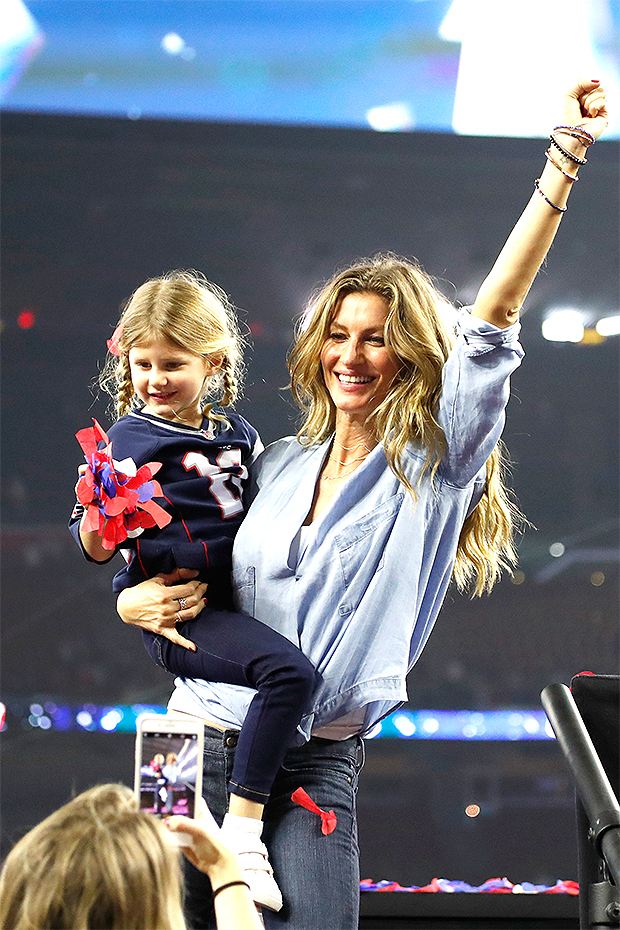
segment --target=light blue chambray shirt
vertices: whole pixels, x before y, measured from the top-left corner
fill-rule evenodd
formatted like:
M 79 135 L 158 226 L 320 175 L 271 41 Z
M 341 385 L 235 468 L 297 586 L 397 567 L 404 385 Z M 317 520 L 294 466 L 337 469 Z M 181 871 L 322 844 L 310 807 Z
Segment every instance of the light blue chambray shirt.
M 254 465 L 255 497 L 233 545 L 233 574 L 239 609 L 276 629 L 302 649 L 323 677 L 310 712 L 300 724 L 300 743 L 314 730 L 357 710 L 363 718 L 362 735 L 406 697 L 406 674 L 417 660 L 431 632 L 451 578 L 462 522 L 478 503 L 485 484 L 485 463 L 501 435 L 509 393 L 509 379 L 524 355 L 518 339 L 520 323 L 501 330 L 461 310 L 456 343 L 443 369 L 443 384 L 438 418 L 448 445 L 432 483 L 427 469 L 418 485 L 425 460 L 423 449 L 408 445 L 401 464 L 418 495 L 415 501 L 388 466 L 382 446 L 377 446 L 343 484 L 327 509 L 308 527 L 299 532 L 311 506 L 319 474 L 332 442 L 306 448 L 291 436 L 268 446 Z M 230 685 L 177 679 L 169 708 L 205 717 L 232 728 L 240 728 L 254 690 Z

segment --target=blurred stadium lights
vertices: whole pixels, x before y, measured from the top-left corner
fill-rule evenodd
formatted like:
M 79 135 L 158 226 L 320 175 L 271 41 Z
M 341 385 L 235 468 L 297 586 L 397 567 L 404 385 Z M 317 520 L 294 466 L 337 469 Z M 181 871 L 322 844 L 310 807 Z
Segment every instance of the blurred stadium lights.
M 583 315 L 578 309 L 557 309 L 548 313 L 542 321 L 542 335 L 547 341 L 579 343 L 583 339 L 585 328 Z
M 374 129 L 378 131 L 399 131 L 413 129 L 415 122 L 411 107 L 408 103 L 395 103 L 389 105 L 379 106 L 371 108 L 367 111 L 367 117 L 369 125 Z
M 453 127 L 456 132 L 469 135 L 528 136 L 546 136 L 557 117 L 558 99 L 577 74 L 604 78 L 609 91 L 615 82 L 604 55 L 600 54 L 595 40 L 607 12 L 611 27 L 614 12 L 603 3 L 590 3 L 586 0 L 565 0 L 560 18 L 555 4 L 538 0 L 522 0 L 518 3 L 499 3 L 495 0 L 453 0 L 438 32 L 444 40 L 461 43 L 461 48 L 454 106 Z M 524 61 L 540 93 L 536 93 L 536 105 L 525 90 L 523 71 Z M 552 35 L 553 54 L 549 54 Z
M 602 318 L 597 323 L 595 329 L 601 335 L 605 337 L 620 334 L 620 315 L 615 315 Z
M 620 334 L 620 315 L 602 317 L 594 324 L 592 312 L 569 307 L 549 310 L 544 316 L 541 328 L 543 337 L 548 341 L 593 344 L 599 344 L 609 336 Z
M 35 21 L 22 0 L 3 0 L 2 10 L 3 22 L 0 32 L 0 100 L 15 85 L 26 68 L 31 57 L 43 43 L 43 36 Z
M 482 711 L 456 710 L 424 710 L 414 711 L 400 709 L 387 716 L 368 734 L 368 738 L 381 738 L 451 740 L 485 740 L 506 741 L 554 739 L 543 710 L 504 710 Z M 5 705 L 6 720 L 0 717 L 0 730 L 39 729 L 54 731 L 85 730 L 91 732 L 135 732 L 137 718 L 143 713 L 166 714 L 166 706 L 142 705 L 97 706 L 92 704 L 77 706 L 59 705 L 52 701 L 35 702 L 7 699 Z

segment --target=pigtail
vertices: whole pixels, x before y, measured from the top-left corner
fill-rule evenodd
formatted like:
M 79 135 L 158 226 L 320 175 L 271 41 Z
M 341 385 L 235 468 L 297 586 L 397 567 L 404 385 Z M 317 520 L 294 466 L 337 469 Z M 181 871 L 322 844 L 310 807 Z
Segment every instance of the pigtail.
M 233 405 L 237 398 L 239 387 L 239 379 L 234 365 L 227 355 L 222 364 L 222 379 L 224 392 L 220 402 L 222 406 Z
M 125 354 L 118 359 L 116 370 L 117 391 L 115 401 L 115 411 L 117 419 L 130 412 L 133 406 L 134 388 L 130 375 L 130 370 L 128 356 Z

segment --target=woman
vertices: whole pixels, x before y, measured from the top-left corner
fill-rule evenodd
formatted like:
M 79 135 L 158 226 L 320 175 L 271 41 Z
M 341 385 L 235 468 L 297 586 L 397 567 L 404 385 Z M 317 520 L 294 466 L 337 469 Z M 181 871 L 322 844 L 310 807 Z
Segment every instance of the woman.
M 361 736 L 406 696 L 405 678 L 428 638 L 451 577 L 462 587 L 475 576 L 475 594 L 490 589 L 502 569 L 514 560 L 511 537 L 515 513 L 502 486 L 499 448 L 510 376 L 524 354 L 518 343 L 519 311 L 556 232 L 584 153 L 606 127 L 605 94 L 598 81 L 581 80 L 564 96 L 563 126 L 554 129 L 545 167 L 530 201 L 468 312 L 462 310 L 454 346 L 439 312 L 440 297 L 418 267 L 389 256 L 358 265 L 332 278 L 312 304 L 290 358 L 292 391 L 306 414 L 299 435 L 271 445 L 255 464 L 253 502 L 236 538 L 233 565 L 238 607 L 279 631 L 300 646 L 324 678 L 309 715 L 301 721 L 299 746 L 288 752 L 265 811 L 265 836 L 286 905 L 279 915 L 265 914 L 265 926 L 304 930 L 344 930 L 358 926 L 359 876 L 354 803 Z M 169 708 L 206 719 L 205 795 L 216 816 L 222 816 L 226 801 L 226 774 L 237 733 L 252 693 L 219 684 L 179 680 Z M 180 596 L 189 603 L 181 618 L 189 621 L 203 609 L 205 588 L 194 581 L 178 585 L 179 575 L 153 579 L 118 598 L 122 618 L 165 636 L 173 629 Z M 320 808 L 337 813 L 337 829 L 323 836 L 316 816 L 292 802 L 291 793 L 301 785 Z M 192 876 L 192 899 L 208 898 L 208 887 Z
M 107 784 L 85 791 L 29 831 L 9 853 L 0 876 L 0 930 L 156 930 L 186 930 L 182 904 L 182 885 L 178 851 L 170 842 L 167 831 L 188 834 L 187 857 L 209 877 L 215 892 L 215 912 L 218 930 L 260 930 L 261 923 L 236 858 L 219 840 L 219 830 L 205 806 L 196 822 L 176 815 L 164 824 L 152 815 L 138 810 L 132 791 L 123 785 Z

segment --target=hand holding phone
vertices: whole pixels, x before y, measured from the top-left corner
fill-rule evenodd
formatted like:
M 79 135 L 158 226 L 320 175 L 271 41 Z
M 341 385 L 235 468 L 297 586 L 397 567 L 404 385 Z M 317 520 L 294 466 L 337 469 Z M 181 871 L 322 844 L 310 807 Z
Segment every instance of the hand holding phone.
M 158 715 L 144 714 L 137 720 L 134 791 L 140 809 L 162 817 L 177 815 L 195 817 L 201 796 L 204 731 L 204 722 L 188 715 Z M 192 841 L 187 834 L 170 832 L 171 841 L 179 845 L 186 845 Z

